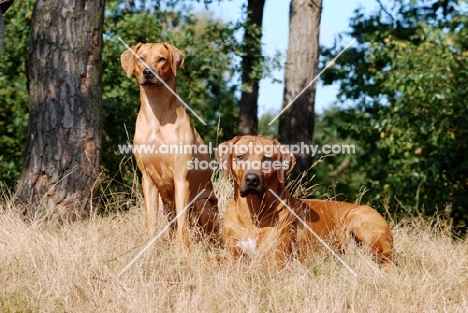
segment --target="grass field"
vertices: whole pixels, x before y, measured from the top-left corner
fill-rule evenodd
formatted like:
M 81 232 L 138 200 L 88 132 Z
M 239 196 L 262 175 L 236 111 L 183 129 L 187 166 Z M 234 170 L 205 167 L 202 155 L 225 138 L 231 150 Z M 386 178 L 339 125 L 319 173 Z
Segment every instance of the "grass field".
M 144 215 L 140 196 L 129 211 L 98 215 L 86 220 L 59 227 L 36 222 L 27 224 L 10 208 L 11 202 L 8 198 L 1 201 L 0 218 L 0 312 L 464 312 L 468 312 L 468 240 L 453 240 L 448 227 L 442 221 L 431 227 L 424 218 L 409 218 L 392 223 L 399 263 L 396 271 L 388 274 L 381 271 L 369 255 L 351 242 L 342 258 L 358 273 L 356 278 L 332 256 L 325 253 L 314 254 L 304 265 L 292 259 L 282 271 L 262 273 L 253 262 L 230 260 L 220 263 L 213 261 L 209 256 L 220 251 L 207 252 L 202 244 L 194 244 L 186 258 L 169 239 L 158 240 L 123 276 L 117 277 L 117 273 L 140 251 L 145 243 Z M 231 193 L 229 186 L 224 182 L 216 183 L 221 209 L 225 208 Z M 158 228 L 166 226 L 163 219 Z M 117 200 L 112 206 L 120 206 Z

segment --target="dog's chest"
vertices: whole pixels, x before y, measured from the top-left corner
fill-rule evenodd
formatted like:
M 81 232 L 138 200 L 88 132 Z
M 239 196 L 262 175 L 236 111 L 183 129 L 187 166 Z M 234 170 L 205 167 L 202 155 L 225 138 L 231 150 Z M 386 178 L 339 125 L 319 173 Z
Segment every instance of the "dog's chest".
M 239 240 L 236 245 L 238 247 L 243 251 L 243 253 L 250 255 L 255 255 L 257 251 L 257 239 L 251 238 L 246 239 L 248 240 Z
M 146 140 L 144 141 L 148 144 L 154 144 L 159 146 L 161 145 L 165 145 L 167 144 L 163 139 L 160 134 L 159 134 L 156 132 L 151 132 L 148 136 Z
M 165 128 L 159 127 L 157 129 L 142 131 L 140 133 L 136 133 L 134 139 L 135 144 L 150 146 L 158 147 L 167 145 L 177 143 L 177 137 L 175 131 L 171 129 L 166 130 Z

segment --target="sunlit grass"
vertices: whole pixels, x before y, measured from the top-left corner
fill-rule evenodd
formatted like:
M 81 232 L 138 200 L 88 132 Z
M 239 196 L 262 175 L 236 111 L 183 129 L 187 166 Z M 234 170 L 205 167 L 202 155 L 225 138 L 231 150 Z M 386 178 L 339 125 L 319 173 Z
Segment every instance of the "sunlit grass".
M 25 223 L 14 210 L 8 194 L 4 194 L 0 210 L 0 311 L 5 312 L 445 312 L 468 312 L 468 241 L 454 240 L 444 222 L 432 226 L 423 218 L 409 218 L 392 224 L 399 263 L 396 271 L 389 274 L 382 272 L 368 254 L 351 242 L 343 258 L 358 274 L 357 279 L 330 255 L 319 253 L 312 256 L 303 265 L 294 259 L 288 262 L 285 269 L 274 272 L 263 272 L 254 264 L 246 260 L 228 260 L 218 263 L 212 256 L 223 251 L 207 251 L 202 244 L 194 244 L 186 257 L 169 238 L 158 240 L 129 270 L 117 278 L 117 273 L 140 251 L 145 243 L 144 214 L 140 194 L 134 195 L 135 202 L 129 211 L 118 211 L 119 201 L 125 201 L 123 196 L 109 199 L 108 213 L 59 227 L 42 223 Z M 231 182 L 221 178 L 215 185 L 222 213 L 232 195 Z M 165 227 L 165 220 L 161 217 L 159 228 Z

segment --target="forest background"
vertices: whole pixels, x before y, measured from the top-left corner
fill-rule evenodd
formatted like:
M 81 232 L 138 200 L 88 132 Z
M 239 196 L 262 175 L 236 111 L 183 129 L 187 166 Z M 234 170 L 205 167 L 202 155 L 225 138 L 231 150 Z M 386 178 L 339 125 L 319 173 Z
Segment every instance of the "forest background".
M 357 154 L 328 156 L 308 172 L 309 184 L 314 184 L 314 196 L 354 201 L 357 195 L 381 211 L 387 206 L 393 214 L 427 214 L 442 213 L 452 220 L 457 230 L 465 231 L 468 220 L 468 161 L 466 157 L 468 150 L 468 32 L 466 25 L 468 18 L 466 1 L 416 1 L 396 0 L 383 3 L 375 0 L 376 10 L 357 8 L 349 21 L 350 33 L 338 35 L 332 46 L 321 46 L 319 68 L 323 68 L 353 37 L 358 40 L 321 77 L 321 84 L 335 84 L 338 88 L 337 103 L 316 115 L 312 144 L 354 144 L 357 148 Z M 103 127 L 102 176 L 106 178 L 100 188 L 103 195 L 110 189 L 124 193 L 135 180 L 135 167 L 132 157 L 119 154 L 117 145 L 131 142 L 138 108 L 139 90 L 135 81 L 126 77 L 120 66 L 120 56 L 124 48 L 116 37 L 127 39 L 129 43 L 167 41 L 180 48 L 186 56 L 184 69 L 177 75 L 179 95 L 207 122 L 208 128 L 192 117 L 192 121 L 206 142 L 218 143 L 230 139 L 238 133 L 240 94 L 250 86 L 242 83 L 242 57 L 253 56 L 249 42 L 241 35 L 248 29 L 254 32 L 261 28 L 247 24 L 246 6 L 237 21 L 225 21 L 212 13 L 212 7 L 223 3 L 207 3 L 201 11 L 197 2 L 179 1 L 135 3 L 111 0 L 106 3 L 103 31 L 103 64 L 102 81 Z M 13 4 L 5 15 L 6 29 L 4 52 L 0 58 L 0 187 L 13 192 L 21 171 L 29 115 L 27 81 L 25 69 L 34 1 L 26 0 Z M 262 56 L 258 67 L 252 74 L 271 81 L 282 80 L 274 72 L 284 67 L 286 50 Z M 258 118 L 258 134 L 277 137 L 279 124 L 267 125 L 280 109 L 263 112 Z

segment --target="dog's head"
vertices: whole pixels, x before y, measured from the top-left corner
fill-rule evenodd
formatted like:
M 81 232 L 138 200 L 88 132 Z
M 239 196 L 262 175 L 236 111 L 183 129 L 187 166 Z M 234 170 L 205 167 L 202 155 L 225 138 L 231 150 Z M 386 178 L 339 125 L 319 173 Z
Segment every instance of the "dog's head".
M 121 56 L 121 64 L 126 73 L 129 78 L 134 71 L 140 85 L 154 85 L 159 86 L 163 84 L 161 82 L 154 74 L 158 75 L 162 80 L 166 81 L 173 76 L 175 77 L 179 68 L 183 65 L 184 60 L 184 56 L 180 50 L 173 46 L 165 42 L 163 43 L 139 43 L 131 48 L 131 50 L 126 50 Z
M 240 196 L 245 197 L 250 193 L 254 193 L 262 196 L 267 190 L 267 188 L 276 188 L 278 184 L 283 184 L 286 176 L 290 173 L 295 164 L 295 159 L 291 152 L 277 141 L 264 136 L 238 136 L 230 140 L 219 145 L 216 154 L 217 160 L 220 168 L 227 177 L 232 172 L 236 186 L 239 188 Z

